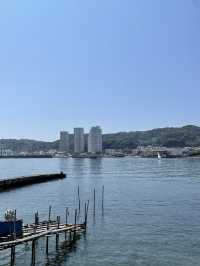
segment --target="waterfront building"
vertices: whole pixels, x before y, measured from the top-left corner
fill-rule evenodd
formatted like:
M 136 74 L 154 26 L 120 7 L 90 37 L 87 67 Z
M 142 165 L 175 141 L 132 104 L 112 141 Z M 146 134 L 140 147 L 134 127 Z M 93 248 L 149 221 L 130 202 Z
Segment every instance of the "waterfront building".
M 74 153 L 75 153 L 79 154 L 84 152 L 84 145 L 85 147 L 84 138 L 84 129 L 82 128 L 74 128 Z
M 69 133 L 66 131 L 62 131 L 60 132 L 60 136 L 59 151 L 62 152 L 69 152 Z
M 3 145 L 0 145 L 0 157 L 5 157 L 14 156 L 14 154 L 13 150 L 5 148 Z
M 94 127 L 92 127 L 89 133 L 88 138 L 88 152 L 91 153 L 102 153 L 102 131 L 100 127 L 98 126 Z

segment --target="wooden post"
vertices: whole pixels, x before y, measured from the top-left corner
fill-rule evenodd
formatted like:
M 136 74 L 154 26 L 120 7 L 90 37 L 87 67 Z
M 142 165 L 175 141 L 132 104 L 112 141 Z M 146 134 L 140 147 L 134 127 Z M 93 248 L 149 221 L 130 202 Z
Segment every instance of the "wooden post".
M 85 229 L 86 227 L 86 217 L 87 207 L 87 203 L 85 201 L 85 219 L 84 224 L 85 222 Z
M 16 209 L 14 212 L 13 230 L 13 231 L 12 235 L 14 240 L 16 240 Z M 12 246 L 11 249 L 11 266 L 13 266 L 15 263 L 15 246 Z
M 96 202 L 96 191 L 94 187 L 94 200 L 93 213 L 94 217 L 95 216 Z
M 69 237 L 69 241 L 71 245 L 72 237 L 72 232 L 70 228 Z
M 56 250 L 58 250 L 59 240 L 59 233 L 56 233 Z
M 14 213 L 14 218 L 13 231 L 13 237 L 15 241 L 16 239 L 16 209 Z
M 59 239 L 59 233 L 56 233 L 56 249 L 58 249 Z M 57 216 L 57 229 L 59 229 L 60 225 L 60 216 Z
M 102 217 L 104 214 L 104 185 L 102 188 Z
M 38 225 L 39 223 L 39 215 L 38 210 L 35 214 L 35 225 Z
M 35 265 L 35 240 L 33 240 L 32 243 L 32 255 L 31 264 L 32 266 Z
M 51 219 L 51 213 L 52 209 L 51 205 L 49 207 L 49 211 L 48 220 L 50 223 Z
M 47 234 L 46 239 L 46 254 L 48 255 L 49 242 L 49 238 Z M 49 229 L 49 222 L 47 222 L 47 232 Z
M 11 266 L 14 266 L 15 264 L 15 246 L 12 246 L 11 249 Z
M 67 226 L 68 224 L 68 207 L 66 207 L 65 217 L 66 217 L 65 225 Z M 67 231 L 65 231 L 65 242 L 67 238 Z
M 88 215 L 89 205 L 89 201 L 88 199 L 86 210 L 86 217 L 85 222 L 86 220 L 86 227 L 87 225 Z
M 46 255 L 48 255 L 49 245 L 49 238 L 50 237 L 46 236 Z
M 66 220 L 65 224 L 67 225 L 68 224 L 68 220 L 69 210 L 68 212 L 69 208 L 67 206 L 66 209 L 66 213 L 65 214 L 66 218 L 65 216 Z
M 33 233 L 36 234 L 36 231 L 37 229 L 35 224 L 33 228 Z
M 77 216 L 77 208 L 75 211 L 75 217 L 74 228 L 75 226 L 74 230 L 73 241 L 75 241 L 76 237 L 76 230 Z
M 57 227 L 59 230 L 60 224 L 60 216 L 57 216 Z
M 79 214 L 80 214 L 81 205 L 80 198 L 80 190 L 78 185 L 78 200 Z

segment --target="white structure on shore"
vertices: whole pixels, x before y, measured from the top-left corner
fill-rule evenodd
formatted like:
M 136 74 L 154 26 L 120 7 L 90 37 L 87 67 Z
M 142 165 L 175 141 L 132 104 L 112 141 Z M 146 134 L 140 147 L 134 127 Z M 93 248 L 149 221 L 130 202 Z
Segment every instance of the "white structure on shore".
M 88 138 L 88 152 L 91 153 L 102 153 L 102 131 L 100 127 L 98 126 L 94 127 L 92 127 L 89 133 Z
M 74 153 L 75 153 L 79 154 L 84 152 L 84 145 L 85 147 L 84 138 L 84 129 L 82 128 L 74 128 Z
M 61 131 L 60 134 L 60 138 L 59 151 L 62 152 L 69 152 L 69 133 L 66 131 Z

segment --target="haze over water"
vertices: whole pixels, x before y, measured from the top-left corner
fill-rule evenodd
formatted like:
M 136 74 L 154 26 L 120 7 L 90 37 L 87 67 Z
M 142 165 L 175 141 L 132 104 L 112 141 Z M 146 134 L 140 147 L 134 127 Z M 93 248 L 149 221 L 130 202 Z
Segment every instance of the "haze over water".
M 34 174 L 35 173 L 58 172 L 63 171 L 69 176 L 64 180 L 40 184 L 0 193 L 0 215 L 2 220 L 7 208 L 17 208 L 18 218 L 23 218 L 25 223 L 32 222 L 35 213 L 38 209 L 41 219 L 47 218 L 49 204 L 53 206 L 53 216 L 60 215 L 64 218 L 66 205 L 70 208 L 70 219 L 73 223 L 74 211 L 77 206 L 77 188 L 79 184 L 82 204 L 89 198 L 92 206 L 92 191 L 95 186 L 97 193 L 97 207 L 95 220 L 90 210 L 88 230 L 86 238 L 82 236 L 75 249 L 71 253 L 67 253 L 62 248 L 56 251 L 54 238 L 50 238 L 50 256 L 46 260 L 44 240 L 39 240 L 36 255 L 37 261 L 36 265 L 83 265 L 91 266 L 130 265 L 137 266 L 141 265 L 156 266 L 192 266 L 199 265 L 200 255 L 200 159 L 164 159 L 160 161 L 156 159 L 127 158 L 107 158 L 98 160 L 80 159 L 12 159 L 0 160 L 0 178 Z M 30 265 L 30 246 L 17 247 L 17 254 L 16 265 Z M 105 203 L 104 218 L 101 214 L 101 191 L 103 184 L 105 188 Z M 9 253 L 1 252 L 0 265 L 9 265 Z

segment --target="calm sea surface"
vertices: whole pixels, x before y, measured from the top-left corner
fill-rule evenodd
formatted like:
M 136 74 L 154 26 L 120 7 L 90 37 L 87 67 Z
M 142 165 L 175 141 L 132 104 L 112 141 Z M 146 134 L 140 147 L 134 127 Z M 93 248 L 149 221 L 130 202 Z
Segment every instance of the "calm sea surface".
M 0 178 L 28 175 L 37 173 L 56 172 L 62 171 L 67 173 L 68 177 L 64 180 L 40 184 L 6 192 L 0 194 L 0 215 L 2 220 L 7 208 L 17 209 L 18 218 L 23 218 L 25 222 L 33 222 L 34 212 L 38 211 L 42 220 L 48 217 L 48 206 L 52 204 L 53 216 L 60 215 L 64 218 L 66 206 L 70 207 L 70 218 L 73 223 L 74 210 L 77 206 L 77 188 L 79 184 L 82 204 L 89 198 L 92 206 L 92 190 L 96 187 L 97 207 L 95 220 L 90 209 L 88 234 L 77 242 L 77 246 L 69 254 L 62 247 L 62 238 L 60 249 L 56 251 L 54 236 L 50 240 L 50 254 L 48 259 L 45 255 L 45 239 L 38 240 L 36 256 L 37 260 L 36 265 L 63 265 L 108 266 L 112 265 L 121 266 L 130 265 L 139 266 L 190 266 L 200 265 L 200 159 L 164 159 L 160 161 L 156 159 L 126 158 L 106 159 L 14 159 L 0 160 Z M 31 246 L 25 245 L 17 248 L 16 265 L 30 265 Z M 0 265 L 9 265 L 10 253 L 3 251 L 0 255 Z M 101 192 L 103 184 L 105 188 L 105 208 L 103 218 L 101 212 Z

